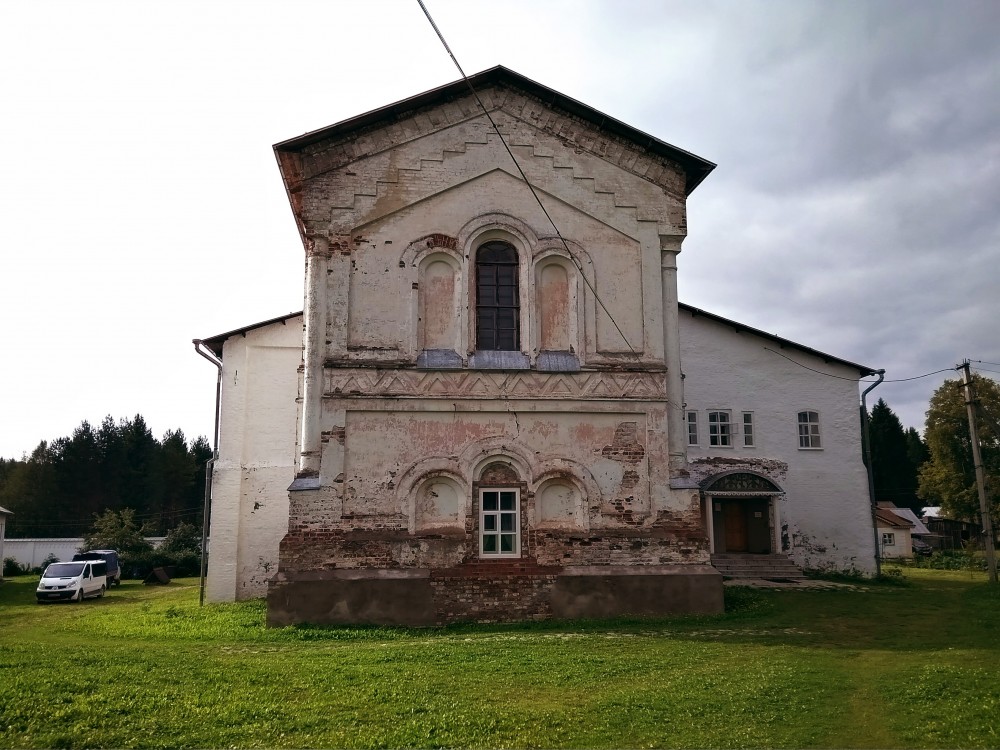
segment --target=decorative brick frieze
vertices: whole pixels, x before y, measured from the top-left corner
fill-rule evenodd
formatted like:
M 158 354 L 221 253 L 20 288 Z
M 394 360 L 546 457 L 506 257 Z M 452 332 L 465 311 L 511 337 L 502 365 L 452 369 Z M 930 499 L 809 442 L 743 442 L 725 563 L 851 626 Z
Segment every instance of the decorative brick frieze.
M 328 368 L 324 372 L 324 396 L 330 398 L 345 396 L 360 397 L 404 396 L 487 399 L 510 397 L 597 400 L 618 399 L 663 400 L 666 396 L 664 373 L 630 372 L 588 372 L 568 373 L 451 371 L 422 371 L 398 369 Z

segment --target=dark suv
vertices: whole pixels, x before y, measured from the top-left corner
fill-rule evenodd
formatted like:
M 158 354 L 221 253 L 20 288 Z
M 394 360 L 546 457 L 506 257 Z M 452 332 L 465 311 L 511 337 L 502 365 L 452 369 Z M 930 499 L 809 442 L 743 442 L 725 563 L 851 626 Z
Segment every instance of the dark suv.
M 912 550 L 914 555 L 929 556 L 933 553 L 933 548 L 926 542 L 917 538 L 912 538 Z
M 117 551 L 113 550 L 90 550 L 84 552 L 78 553 L 73 556 L 73 561 L 94 560 L 104 560 L 107 564 L 107 583 L 108 589 L 113 585 L 121 586 L 121 571 Z

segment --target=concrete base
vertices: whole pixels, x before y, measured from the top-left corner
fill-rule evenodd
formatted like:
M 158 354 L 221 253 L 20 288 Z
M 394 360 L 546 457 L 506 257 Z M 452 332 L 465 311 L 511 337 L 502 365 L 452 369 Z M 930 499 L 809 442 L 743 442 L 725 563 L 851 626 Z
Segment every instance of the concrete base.
M 608 618 L 623 616 L 660 616 L 684 614 L 711 614 L 723 612 L 723 584 L 721 575 L 709 565 L 672 565 L 643 567 L 609 566 L 566 568 L 553 575 L 489 574 L 455 576 L 453 570 L 442 576 L 429 569 L 350 569 L 279 574 L 269 582 L 267 601 L 267 625 L 275 628 L 304 622 L 319 625 L 371 624 L 395 626 L 430 626 L 462 621 L 495 622 L 547 619 Z
M 722 575 L 709 565 L 669 565 L 640 568 L 598 567 L 567 568 L 557 579 L 552 591 L 552 610 L 555 617 L 563 619 L 602 618 L 628 615 L 653 616 L 684 614 L 716 614 L 724 611 Z

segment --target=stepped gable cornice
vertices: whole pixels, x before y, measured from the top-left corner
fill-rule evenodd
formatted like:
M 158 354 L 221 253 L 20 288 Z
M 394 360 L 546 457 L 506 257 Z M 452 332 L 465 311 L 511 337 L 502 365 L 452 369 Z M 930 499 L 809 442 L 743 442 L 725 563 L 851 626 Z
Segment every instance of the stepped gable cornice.
M 622 168 L 654 182 L 666 171 L 662 165 L 664 161 L 680 167 L 685 175 L 685 195 L 690 194 L 715 167 L 713 163 L 634 128 L 591 107 L 502 66 L 497 66 L 468 77 L 488 111 L 501 110 Z M 294 193 L 303 180 L 447 126 L 480 116 L 482 112 L 463 79 L 276 144 L 274 148 L 287 189 Z

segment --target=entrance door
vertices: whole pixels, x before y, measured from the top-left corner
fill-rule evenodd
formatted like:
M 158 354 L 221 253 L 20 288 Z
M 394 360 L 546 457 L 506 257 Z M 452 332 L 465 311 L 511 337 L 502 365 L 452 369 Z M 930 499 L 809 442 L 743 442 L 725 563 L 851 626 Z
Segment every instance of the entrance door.
M 768 554 L 772 552 L 770 516 L 770 500 L 766 498 L 727 498 L 712 500 L 715 549 L 716 553 L 735 553 Z
M 734 501 L 727 501 L 723 504 L 725 551 L 734 553 L 747 552 L 747 530 L 746 513 L 741 503 Z

